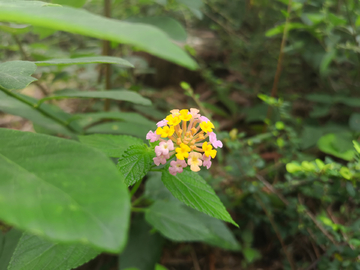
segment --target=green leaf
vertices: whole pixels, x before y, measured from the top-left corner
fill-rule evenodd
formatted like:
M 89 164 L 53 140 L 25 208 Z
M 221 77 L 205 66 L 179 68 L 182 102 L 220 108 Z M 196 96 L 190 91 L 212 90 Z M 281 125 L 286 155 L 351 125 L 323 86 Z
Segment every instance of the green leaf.
M 146 135 L 149 130 L 149 128 L 145 126 L 134 123 L 118 122 L 113 122 L 109 123 L 105 123 L 94 126 L 87 129 L 86 131 L 88 134 L 95 133 L 116 134 L 123 134 L 132 135 L 141 138 L 145 138 Z
M 174 241 L 201 241 L 205 239 L 210 233 L 210 232 L 204 223 L 198 222 L 196 215 L 187 211 L 187 209 L 178 202 L 166 201 L 168 202 L 161 201 L 157 201 L 150 206 L 147 210 L 145 215 L 146 221 L 154 227 L 158 231 L 167 238 L 168 238 Z
M 128 188 L 123 184 L 123 178 L 114 165 L 105 155 L 98 151 L 71 140 L 63 139 L 50 136 L 5 129 L 0 129 L 0 218 L 7 223 L 28 231 L 36 235 L 43 236 L 56 242 L 81 242 L 109 252 L 119 252 L 124 246 L 126 241 L 130 209 Z
M 55 4 L 57 4 L 69 6 L 73 7 L 78 8 L 82 7 L 86 2 L 88 0 L 52 0 L 51 2 Z
M 11 229 L 10 231 L 3 235 L 3 234 L 0 230 L 0 269 L 7 269 L 8 266 L 14 251 L 20 238 L 22 234 L 22 232 L 20 231 L 15 229 Z
M 134 23 L 142 23 L 151 25 L 156 27 L 163 31 L 172 39 L 176 41 L 185 42 L 187 38 L 187 34 L 183 26 L 176 20 L 170 17 L 162 16 L 158 16 L 156 17 L 152 17 L 134 18 L 130 18 L 125 21 L 128 21 Z
M 121 43 L 133 45 L 152 54 L 191 69 L 196 69 L 198 66 L 195 61 L 191 58 L 179 47 L 171 42 L 167 35 L 157 28 L 148 25 L 123 22 L 113 19 L 108 19 L 91 13 L 87 11 L 64 6 L 63 7 L 51 6 L 45 2 L 35 1 L 18 1 L 14 2 L 0 1 L 0 21 L 23 23 L 68 32 Z
M 32 82 L 38 80 L 31 76 L 36 70 L 36 66 L 34 63 L 26 61 L 10 61 L 8 62 L 0 63 L 0 87 L 10 90 L 15 90 L 22 89 L 29 85 Z M 0 5 L 1 7 L 1 2 Z
M 47 100 L 55 99 L 78 98 L 103 98 L 117 100 L 126 101 L 142 105 L 151 105 L 151 100 L 144 98 L 136 92 L 125 90 L 108 90 L 106 91 L 62 91 L 62 93 L 57 95 L 47 97 L 40 100 L 40 104 L 41 103 Z
M 62 125 L 48 117 L 49 114 L 57 117 L 64 121 L 66 121 L 72 116 L 62 111 L 59 107 L 47 104 L 43 104 L 40 106 L 48 115 L 42 113 L 34 109 L 34 107 L 20 101 L 0 91 L 0 110 L 9 114 L 16 115 L 32 121 L 42 127 L 53 132 L 55 134 L 63 134 L 71 137 L 74 136 L 74 133 L 66 128 Z M 35 105 L 38 101 L 36 99 L 19 94 L 15 94 L 18 96 L 31 102 Z M 74 122 L 68 125 L 80 132 L 82 131 Z
M 0 30 L 11 34 L 16 35 L 20 34 L 27 33 L 30 29 L 29 25 L 25 25 L 11 24 L 4 24 L 0 23 Z
M 162 173 L 162 180 L 164 184 L 176 198 L 183 202 L 187 205 L 197 210 L 207 214 L 211 216 L 231 223 L 238 226 L 233 220 L 218 197 L 215 193 L 213 189 L 209 186 L 203 178 L 196 173 L 191 171 L 185 170 L 181 173 L 179 173 L 175 176 L 171 175 L 167 169 Z
M 24 233 L 20 240 L 12 257 L 8 270 L 18 270 L 41 269 L 64 270 L 69 270 L 77 267 L 87 262 L 97 256 L 100 252 L 86 245 L 80 244 L 65 244 L 53 243 L 34 235 Z
M 155 127 L 156 123 L 152 121 L 149 120 L 143 116 L 137 113 L 129 112 L 98 112 L 96 113 L 88 113 L 76 114 L 72 117 L 81 126 L 87 126 L 97 122 L 103 119 L 123 120 L 123 121 L 131 123 L 137 124 L 148 127 L 150 129 Z
M 159 264 L 156 264 L 155 270 L 169 270 L 167 268 Z
M 328 13 L 328 18 L 329 22 L 335 26 L 344 25 L 347 23 L 347 19 L 346 21 L 344 18 L 340 17 L 339 16 L 332 13 Z
M 127 61 L 123 59 L 118 57 L 104 56 L 94 56 L 92 57 L 81 57 L 77 58 L 59 59 L 54 59 L 43 61 L 39 61 L 33 62 L 38 66 L 50 66 L 69 65 L 89 64 L 102 63 L 115 64 L 126 67 L 134 67 L 132 64 Z
M 78 136 L 80 142 L 88 146 L 93 147 L 101 151 L 110 157 L 121 157 L 126 149 L 127 149 L 132 145 L 142 145 L 144 144 L 143 140 L 135 137 L 124 135 L 120 135 L 98 134 L 92 134 L 94 135 Z
M 347 133 L 340 133 L 336 134 L 327 134 L 321 137 L 317 143 L 317 145 L 321 151 L 343 159 L 348 161 L 352 160 L 355 154 L 355 152 L 351 143 L 352 139 L 351 136 L 348 136 Z
M 164 238 L 159 234 L 151 231 L 152 228 L 148 225 L 142 216 L 136 216 L 132 222 L 128 243 L 124 251 L 121 253 L 119 258 L 120 264 L 119 270 L 123 270 L 127 269 L 131 267 L 141 270 L 154 270 L 156 264 L 160 259 L 164 242 Z
M 145 191 L 144 195 L 149 199 L 154 201 L 161 200 L 174 200 L 178 201 L 164 185 L 162 181 L 161 180 L 161 172 L 151 172 L 147 174 L 147 179 L 145 183 Z
M 146 220 L 158 231 L 166 237 L 175 241 L 200 241 L 229 250 L 239 250 L 240 246 L 230 231 L 223 222 L 215 218 L 209 216 L 184 205 L 178 201 L 156 201 L 147 211 L 145 215 Z
M 203 5 L 203 2 L 200 0 L 175 0 L 179 3 L 181 3 L 188 7 L 198 19 L 202 19 L 203 17 L 203 15 L 200 9 Z
M 155 155 L 152 148 L 148 148 L 145 144 L 142 145 L 133 145 L 128 148 L 120 159 L 117 165 L 118 168 L 125 178 L 125 183 L 129 186 L 133 185 L 138 181 L 142 179 L 150 169 L 153 162 L 153 158 Z

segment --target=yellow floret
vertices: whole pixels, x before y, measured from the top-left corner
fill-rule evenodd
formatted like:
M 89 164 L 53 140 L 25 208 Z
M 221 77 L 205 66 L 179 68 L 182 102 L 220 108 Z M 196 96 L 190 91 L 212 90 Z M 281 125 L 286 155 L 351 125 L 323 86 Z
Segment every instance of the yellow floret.
M 175 132 L 174 127 L 171 126 L 171 127 L 166 126 L 162 128 L 160 127 L 158 127 L 156 131 L 156 134 L 161 135 L 162 138 L 164 138 L 172 136 L 174 132 Z
M 168 122 L 166 123 L 171 126 L 175 126 L 179 124 L 181 121 L 180 117 L 178 116 L 169 115 L 165 118 Z
M 180 111 L 180 118 L 181 120 L 187 122 L 185 121 L 189 121 L 192 117 L 192 116 L 187 109 L 184 109 Z
M 183 143 L 182 144 L 181 142 L 180 147 L 179 147 L 175 149 L 177 153 L 176 156 L 179 160 L 184 160 L 184 158 L 188 158 L 189 154 L 190 150 L 191 151 L 190 147 L 189 147 Z
M 209 157 L 210 155 L 212 158 L 216 158 L 215 157 L 217 153 L 217 151 L 213 149 L 211 148 L 213 148 L 211 144 L 209 144 L 206 142 L 204 142 L 202 146 L 203 151 L 205 152 L 205 156 Z
M 207 132 L 212 132 L 212 130 L 214 127 L 214 125 L 209 121 L 207 122 L 202 122 L 200 123 L 200 127 L 204 132 L 209 133 Z

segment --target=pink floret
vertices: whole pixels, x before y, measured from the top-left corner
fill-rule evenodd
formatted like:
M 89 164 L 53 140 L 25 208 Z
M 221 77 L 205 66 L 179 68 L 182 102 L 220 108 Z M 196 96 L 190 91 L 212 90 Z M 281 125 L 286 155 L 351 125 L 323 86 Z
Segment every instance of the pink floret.
M 162 127 L 167 125 L 168 121 L 165 119 L 164 119 L 160 121 L 156 124 L 157 126 L 158 127 Z
M 213 146 L 214 148 L 218 148 L 218 147 L 222 148 L 223 147 L 223 143 L 219 140 L 217 140 L 216 134 L 214 132 L 210 132 L 209 134 L 209 138 L 210 142 Z
M 202 122 L 209 122 L 210 121 L 207 117 L 203 116 L 201 116 L 200 119 Z
M 212 164 L 211 160 L 211 156 L 207 157 L 204 153 L 203 158 L 203 164 L 201 165 L 206 166 L 207 170 L 208 169 L 210 168 Z
M 159 140 L 160 139 L 160 135 L 158 135 L 154 132 L 150 130 L 147 134 L 146 137 L 147 140 L 150 140 L 150 142 L 154 142 Z
M 154 158 L 153 159 L 155 165 L 159 166 L 161 164 L 165 165 L 167 160 L 169 157 L 169 155 L 161 155 L 159 156 L 158 156 Z
M 185 161 L 186 160 L 178 160 L 176 161 L 171 161 L 170 164 L 169 170 L 170 174 L 174 175 L 174 176 L 178 173 L 182 173 L 183 171 L 183 167 L 184 169 L 187 165 Z

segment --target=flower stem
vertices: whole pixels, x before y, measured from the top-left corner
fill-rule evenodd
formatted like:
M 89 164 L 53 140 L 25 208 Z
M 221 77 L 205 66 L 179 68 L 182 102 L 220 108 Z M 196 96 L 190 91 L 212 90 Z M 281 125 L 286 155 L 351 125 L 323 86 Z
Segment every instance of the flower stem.
M 132 188 L 130 193 L 131 197 L 134 195 L 140 186 L 142 182 L 143 178 L 142 179 L 135 183 L 134 187 Z

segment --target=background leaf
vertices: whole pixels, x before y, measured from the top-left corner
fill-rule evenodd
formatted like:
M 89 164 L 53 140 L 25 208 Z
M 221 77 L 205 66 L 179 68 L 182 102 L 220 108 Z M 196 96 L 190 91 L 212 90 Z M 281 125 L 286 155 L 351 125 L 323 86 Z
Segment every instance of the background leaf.
M 33 107 L 14 98 L 1 91 L 0 92 L 0 110 L 9 114 L 16 115 L 32 121 L 42 127 L 53 132 L 53 134 L 61 134 L 73 137 L 74 133 L 49 117 L 40 112 Z M 59 108 L 53 105 L 47 104 L 41 104 L 40 108 L 47 112 L 50 115 L 52 115 L 64 121 L 70 119 L 71 115 L 66 113 Z M 38 100 L 24 95 L 18 94 L 13 94 L 27 100 L 31 102 L 35 105 Z M 80 127 L 78 127 L 76 123 L 70 123 L 69 126 L 80 133 L 81 131 Z
M 35 234 L 44 236 L 55 241 L 64 242 L 77 242 L 87 243 L 99 249 L 114 252 L 119 252 L 126 242 L 130 208 L 128 190 L 124 184 L 122 175 L 118 173 L 113 163 L 104 155 L 98 151 L 73 141 L 49 136 L 4 129 L 0 129 L 0 218 L 8 223 Z
M 34 235 L 24 233 L 17 245 L 16 249 L 12 257 L 8 270 L 19 270 L 40 269 L 63 270 L 69 270 L 77 267 L 96 257 L 100 252 L 86 245 L 78 244 L 65 244 L 53 243 Z
M 156 201 L 148 210 L 145 215 L 146 219 L 155 229 L 168 238 L 175 241 L 200 241 L 229 250 L 239 250 L 240 246 L 230 231 L 222 221 L 192 209 L 177 201 Z
M 135 24 L 118 21 L 113 19 L 111 20 L 82 10 L 64 6 L 63 7 L 49 6 L 47 3 L 38 1 L 30 2 L 26 1 L 6 2 L 0 1 L 0 21 L 30 24 L 37 26 L 93 37 L 100 39 L 109 40 L 125 44 L 135 45 L 143 50 L 160 57 L 191 69 L 195 69 L 198 67 L 195 61 L 191 58 L 179 47 L 171 42 L 168 38 L 165 33 L 152 26 L 141 24 Z
M 76 98 L 103 98 L 117 100 L 126 101 L 142 105 L 151 105 L 151 100 L 144 98 L 136 92 L 125 90 L 108 90 L 106 91 L 63 91 L 56 95 L 43 98 L 40 102 L 47 100 L 53 99 Z
M 152 121 L 149 120 L 141 115 L 137 113 L 129 112 L 97 112 L 95 113 L 89 113 L 75 114 L 73 117 L 74 121 L 80 125 L 80 126 L 84 126 L 84 127 L 92 124 L 104 119 L 122 120 L 126 122 L 140 125 L 144 127 L 146 126 L 150 131 L 150 129 L 155 127 L 156 123 Z
M 174 19 L 170 17 L 162 16 L 158 16 L 154 17 L 131 18 L 125 20 L 134 23 L 142 23 L 151 25 L 156 27 L 163 31 L 172 39 L 176 41 L 185 42 L 187 38 L 187 34 L 184 28 L 181 24 L 181 23 Z
M 175 176 L 171 175 L 167 169 L 164 169 L 162 176 L 162 180 L 164 184 L 176 198 L 183 202 L 187 205 L 197 210 L 207 214 L 211 216 L 231 223 L 238 226 L 233 220 L 218 197 L 215 193 L 213 189 L 207 184 L 203 178 L 196 173 L 191 171 L 185 170 L 181 173 L 179 173 Z
M 126 149 L 133 145 L 142 145 L 144 144 L 143 140 L 135 137 L 124 135 L 97 134 L 82 136 L 78 136 L 80 142 L 91 147 L 96 148 L 104 153 L 110 157 L 121 157 Z
M 59 59 L 54 59 L 42 61 L 38 61 L 34 62 L 37 66 L 51 66 L 70 65 L 88 64 L 103 63 L 114 64 L 126 67 L 134 67 L 133 65 L 124 59 L 118 57 L 106 56 L 94 56 L 90 57 L 81 57 L 77 58 Z
M 124 270 L 132 267 L 136 268 L 140 270 L 154 270 L 156 264 L 160 259 L 162 252 L 162 248 L 165 241 L 163 237 L 158 233 L 150 231 L 153 230 L 140 215 L 137 215 L 132 222 L 128 243 L 124 251 L 120 255 L 119 259 L 120 265 L 119 270 Z
M 145 139 L 146 135 L 149 130 L 149 128 L 145 126 L 134 123 L 120 122 L 112 122 L 108 123 L 105 123 L 96 125 L 89 128 L 85 131 L 89 134 L 94 133 L 116 134 L 123 134 L 132 135 L 141 138 Z
M 120 159 L 117 165 L 118 168 L 125 178 L 125 183 L 129 186 L 134 184 L 138 181 L 142 179 L 150 169 L 153 162 L 153 158 L 155 154 L 152 148 L 148 148 L 145 144 L 142 145 L 133 145 L 128 148 Z
M 4 234 L 0 231 L 0 269 L 7 269 L 14 251 L 20 238 L 22 234 L 22 232 L 14 228 Z
M 0 86 L 8 90 L 15 90 L 22 89 L 29 85 L 32 82 L 38 80 L 31 76 L 36 70 L 36 66 L 34 63 L 26 61 L 10 61 L 8 62 L 0 63 Z

